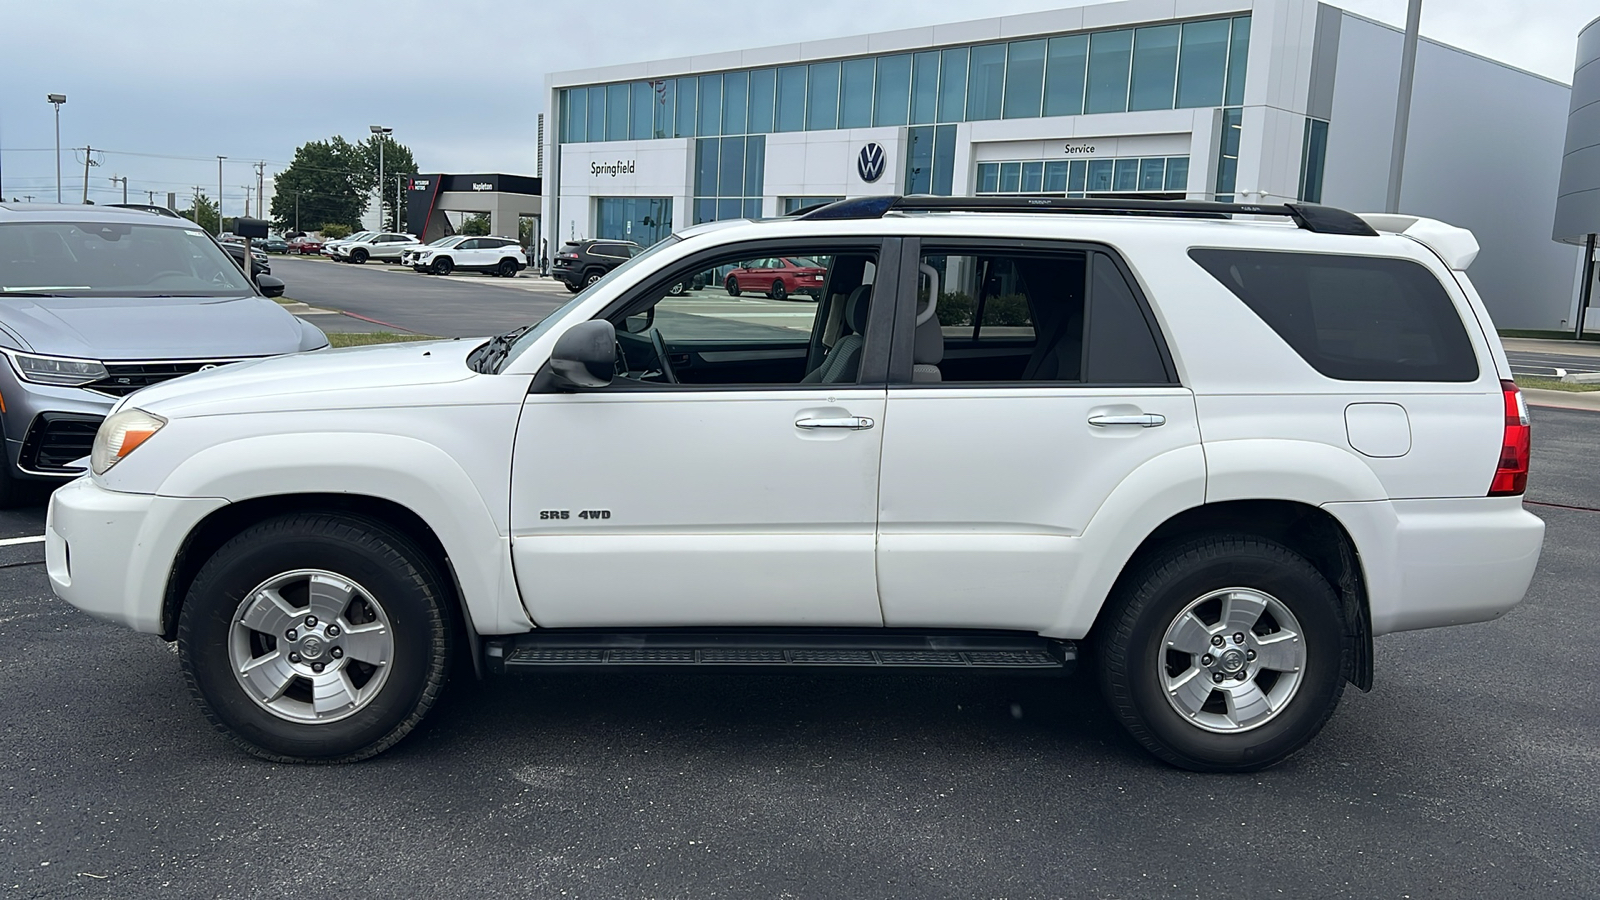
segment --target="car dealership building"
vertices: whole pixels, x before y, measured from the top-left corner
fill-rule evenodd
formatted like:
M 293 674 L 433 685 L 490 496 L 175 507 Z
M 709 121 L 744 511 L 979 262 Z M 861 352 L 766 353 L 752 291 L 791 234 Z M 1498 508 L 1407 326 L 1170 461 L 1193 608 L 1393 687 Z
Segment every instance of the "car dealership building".
M 1118 2 L 813 42 L 559 73 L 548 78 L 553 125 L 547 132 L 543 223 L 552 246 L 584 236 L 652 243 L 674 230 L 716 219 L 779 215 L 829 199 L 884 194 L 1032 195 L 1322 202 L 1358 211 L 1382 211 L 1387 193 L 1402 37 L 1398 30 L 1314 0 L 1126 0 Z M 1400 209 L 1473 229 L 1484 249 L 1469 272 L 1502 328 L 1564 328 L 1576 309 L 1579 250 L 1550 240 L 1571 89 L 1566 85 L 1424 38 L 1419 46 Z

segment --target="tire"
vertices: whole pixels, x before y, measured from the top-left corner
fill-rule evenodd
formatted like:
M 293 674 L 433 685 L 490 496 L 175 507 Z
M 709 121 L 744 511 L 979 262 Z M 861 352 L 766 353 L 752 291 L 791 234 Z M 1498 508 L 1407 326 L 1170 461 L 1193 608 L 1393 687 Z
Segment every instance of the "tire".
M 667 295 L 676 297 L 686 294 L 686 287 L 685 283 L 680 281 L 672 284 L 667 291 Z
M 731 275 L 727 278 L 725 285 L 725 289 L 730 296 L 736 297 L 740 296 L 740 287 L 735 277 Z
M 17 478 L 10 461 L 0 454 L 0 509 L 9 509 L 21 505 L 25 498 L 26 491 L 22 489 L 26 486 Z
M 1096 626 L 1097 671 L 1107 703 L 1130 734 L 1151 753 L 1171 765 L 1196 771 L 1239 772 L 1263 769 L 1284 760 L 1312 740 L 1333 714 L 1352 666 L 1339 600 L 1329 582 L 1304 557 L 1275 542 L 1249 535 L 1210 535 L 1178 543 L 1123 578 Z
M 772 285 L 768 295 L 771 299 L 778 300 L 784 300 L 788 298 L 788 293 L 784 283 L 780 280 L 775 280 Z
M 446 257 L 439 257 L 432 262 L 431 271 L 436 275 L 449 275 L 454 267 L 452 258 Z
M 359 265 L 363 264 L 369 259 L 369 252 L 362 248 L 355 248 L 349 255 L 350 262 Z
M 565 282 L 562 282 L 563 286 L 571 293 L 575 294 L 581 291 L 581 286 Z
M 203 565 L 188 592 L 179 619 L 177 646 L 188 686 L 212 725 L 249 753 L 278 762 L 339 763 L 357 761 L 378 754 L 403 738 L 431 708 L 444 685 L 452 651 L 451 622 L 438 573 L 408 539 L 372 520 L 330 514 L 300 512 L 253 525 L 224 545 Z M 326 679 L 324 700 L 336 705 L 315 712 L 313 678 Z M 261 590 L 275 589 L 285 604 L 262 599 Z M 266 674 L 250 679 L 235 673 L 249 669 Z
M 500 261 L 496 269 L 494 274 L 500 277 L 511 278 L 516 276 L 518 269 L 517 265 L 514 259 L 507 258 Z
M 584 287 L 586 288 L 594 284 L 604 277 L 605 272 L 595 269 L 587 272 L 584 279 Z

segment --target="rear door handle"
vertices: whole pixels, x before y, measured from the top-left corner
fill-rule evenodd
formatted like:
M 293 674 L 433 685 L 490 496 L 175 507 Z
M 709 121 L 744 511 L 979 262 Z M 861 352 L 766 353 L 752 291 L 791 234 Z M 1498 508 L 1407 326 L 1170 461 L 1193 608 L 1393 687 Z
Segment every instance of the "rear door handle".
M 809 417 L 797 419 L 795 423 L 796 427 L 807 429 L 818 429 L 829 428 L 834 429 L 865 430 L 874 427 L 875 422 L 871 417 L 847 416 L 845 417 L 813 418 Z
M 1088 422 L 1091 426 L 1102 427 L 1121 425 L 1135 425 L 1147 428 L 1157 427 L 1165 424 L 1166 420 L 1165 416 L 1158 414 L 1143 413 L 1130 415 L 1096 415 L 1089 417 Z

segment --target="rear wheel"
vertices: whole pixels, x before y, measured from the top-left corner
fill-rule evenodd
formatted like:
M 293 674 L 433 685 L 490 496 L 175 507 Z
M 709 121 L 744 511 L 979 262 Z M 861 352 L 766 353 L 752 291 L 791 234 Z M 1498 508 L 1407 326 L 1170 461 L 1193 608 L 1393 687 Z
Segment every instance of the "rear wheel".
M 730 296 L 738 297 L 740 294 L 740 287 L 735 277 L 731 275 L 727 278 L 725 285 L 725 289 Z
M 254 525 L 224 545 L 202 567 L 186 597 L 179 621 L 178 649 L 189 687 L 212 723 L 251 754 L 283 762 L 352 762 L 383 752 L 410 731 L 432 706 L 445 680 L 451 649 L 450 626 L 440 579 L 424 555 L 405 538 L 370 520 L 326 514 L 293 514 Z
M 495 273 L 499 276 L 508 278 L 513 277 L 517 274 L 518 267 L 514 259 L 507 258 L 500 261 Z
M 1253 536 L 1223 535 L 1197 538 L 1170 548 L 1144 566 L 1120 587 L 1097 624 L 1100 681 L 1108 702 L 1131 735 L 1153 754 L 1174 766 L 1201 771 L 1250 771 L 1273 765 L 1303 747 L 1320 731 L 1337 706 L 1350 666 L 1340 605 L 1331 584 L 1305 558 L 1282 545 Z
M 369 257 L 369 252 L 362 248 L 356 248 L 349 253 L 349 258 L 352 263 L 360 265 L 365 263 Z
M 776 300 L 783 300 L 787 298 L 788 294 L 787 290 L 784 284 L 781 280 L 775 280 L 773 283 L 769 292 L 769 298 Z
M 604 272 L 597 269 L 588 271 L 585 277 L 584 282 L 584 287 L 591 286 L 600 280 L 604 276 Z
M 436 275 L 448 275 L 453 269 L 453 260 L 448 257 L 440 257 L 434 261 L 431 267 L 432 272 Z

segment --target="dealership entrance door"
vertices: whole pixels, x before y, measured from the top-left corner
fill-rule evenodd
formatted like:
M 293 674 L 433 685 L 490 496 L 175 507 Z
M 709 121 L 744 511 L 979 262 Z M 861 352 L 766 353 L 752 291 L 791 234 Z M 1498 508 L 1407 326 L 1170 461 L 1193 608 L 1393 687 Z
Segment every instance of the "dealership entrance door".
M 615 198 L 601 197 L 594 200 L 596 207 L 597 238 L 609 240 L 622 240 L 631 241 L 643 247 L 648 247 L 670 235 L 672 228 L 672 199 L 664 197 L 627 197 Z

